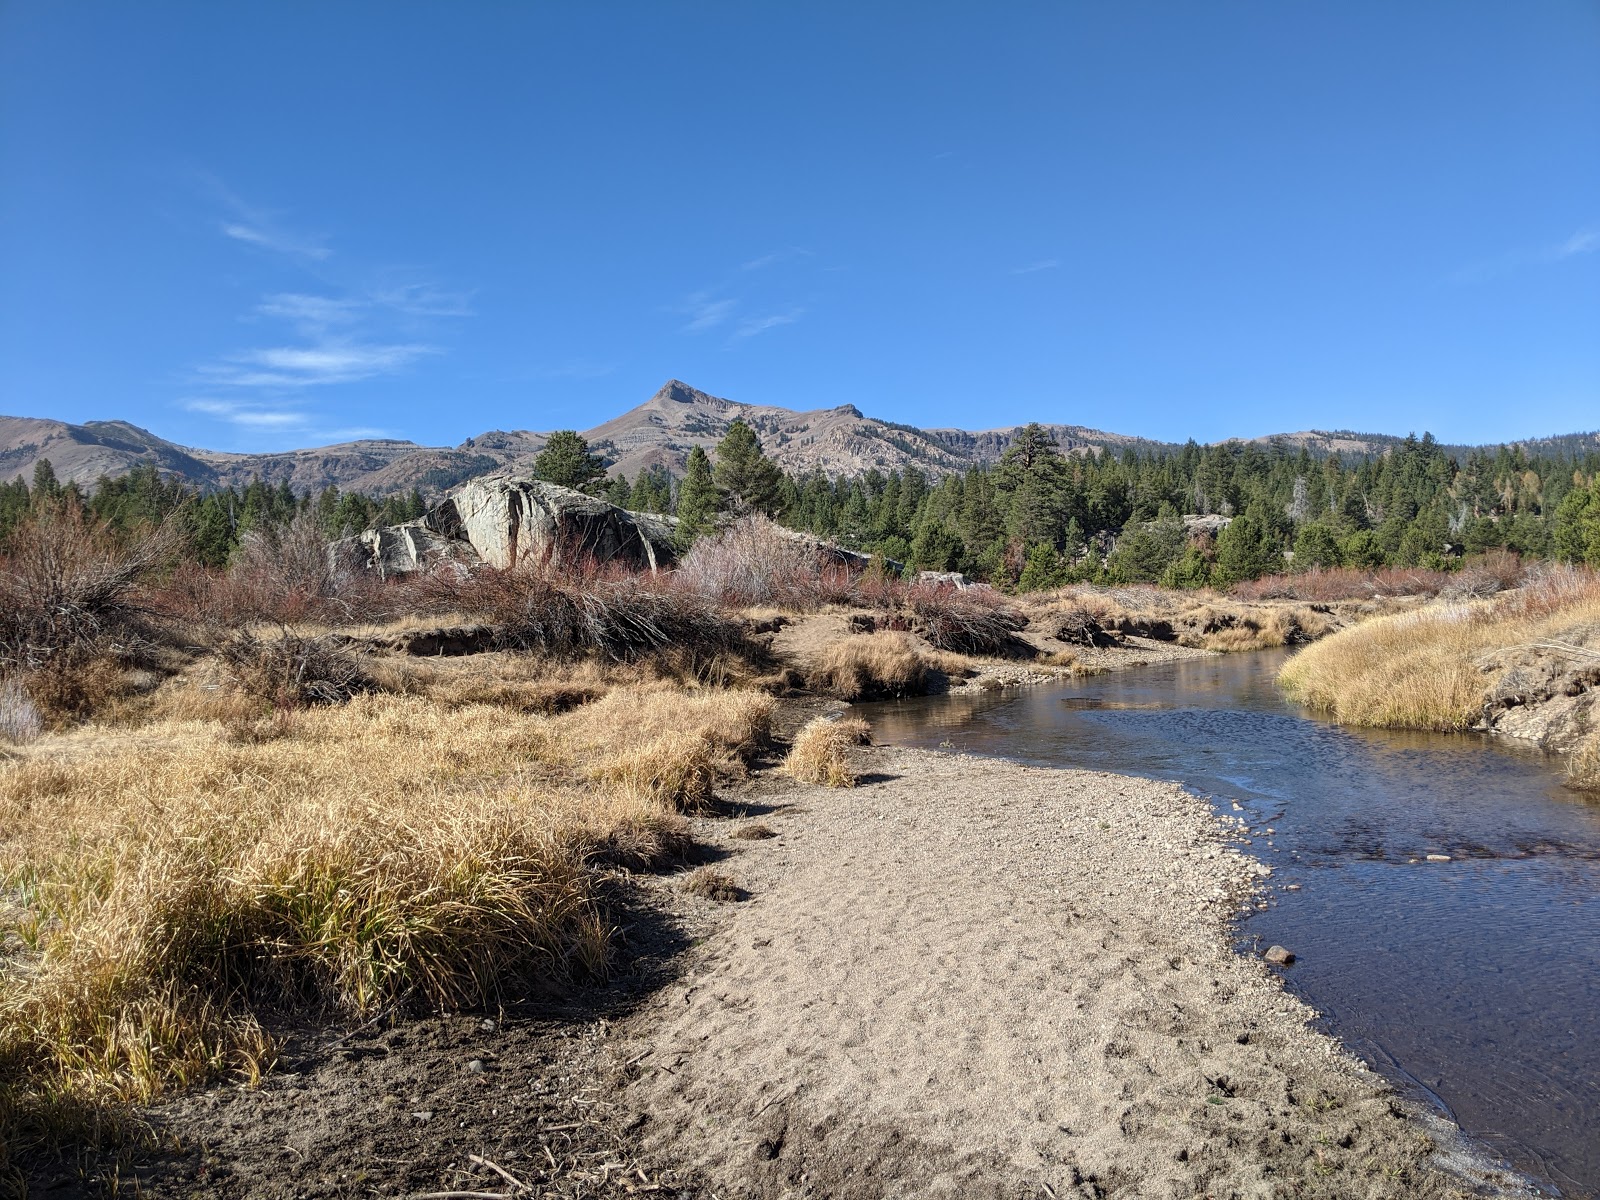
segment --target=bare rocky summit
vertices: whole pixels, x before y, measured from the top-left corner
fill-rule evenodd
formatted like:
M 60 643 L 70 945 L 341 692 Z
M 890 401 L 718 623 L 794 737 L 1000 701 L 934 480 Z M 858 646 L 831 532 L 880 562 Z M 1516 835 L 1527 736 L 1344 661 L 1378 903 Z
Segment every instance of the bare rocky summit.
M 276 453 L 242 454 L 183 447 L 125 422 L 91 422 L 80 425 L 40 418 L 0 417 L 0 480 L 29 475 L 38 459 L 49 459 L 60 479 L 90 486 L 101 474 L 116 477 L 148 462 L 201 488 L 242 487 L 257 477 L 274 486 L 287 482 L 299 492 L 328 486 L 380 496 L 416 489 L 436 497 L 471 479 L 494 474 L 528 475 L 548 433 L 523 430 L 493 430 L 468 438 L 457 447 L 426 447 L 406 440 L 372 439 Z M 954 429 L 927 430 L 869 417 L 851 404 L 799 412 L 775 406 L 752 405 L 714 396 L 672 379 L 642 404 L 583 433 L 595 451 L 605 456 L 610 471 L 631 477 L 656 466 L 681 476 L 691 449 L 716 446 L 736 418 L 754 427 L 768 455 L 786 470 L 799 474 L 819 471 L 833 477 L 914 466 L 936 476 L 998 460 L 1010 442 L 1014 428 L 976 432 Z M 1077 452 L 1156 443 L 1073 425 L 1048 425 L 1063 449 Z
M 49 458 L 59 479 L 90 486 L 101 475 L 116 477 L 148 462 L 201 488 L 242 487 L 257 477 L 274 486 L 286 482 L 301 493 L 330 486 L 380 496 L 416 489 L 436 497 L 471 479 L 498 474 L 528 475 L 548 433 L 521 430 L 484 432 L 453 447 L 426 447 L 406 440 L 372 439 L 273 453 L 242 454 L 184 447 L 123 421 L 97 421 L 77 425 L 45 418 L 0 417 L 0 482 L 31 474 L 36 461 Z M 833 477 L 913 466 L 936 476 L 999 461 L 1017 427 L 976 432 L 946 428 L 925 429 L 871 417 L 849 404 L 802 411 L 743 403 L 711 395 L 673 379 L 642 404 L 583 433 L 594 449 L 605 456 L 610 471 L 634 477 L 650 467 L 664 467 L 679 476 L 693 447 L 713 447 L 737 418 L 754 427 L 768 455 L 792 474 L 819 471 Z M 1317 453 L 1378 453 L 1402 439 L 1387 436 L 1311 431 L 1252 439 L 1306 447 Z M 1066 452 L 1159 448 L 1164 444 L 1072 424 L 1044 425 Z M 1597 435 L 1585 434 L 1527 444 L 1593 444 Z

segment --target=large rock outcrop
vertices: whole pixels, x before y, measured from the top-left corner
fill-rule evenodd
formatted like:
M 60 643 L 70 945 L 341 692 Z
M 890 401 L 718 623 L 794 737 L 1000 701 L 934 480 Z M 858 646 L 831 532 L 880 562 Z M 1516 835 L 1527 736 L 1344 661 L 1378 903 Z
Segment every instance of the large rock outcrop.
M 445 561 L 480 562 L 502 569 L 530 560 L 621 562 L 638 569 L 653 569 L 672 564 L 675 519 L 659 515 L 634 513 L 574 490 L 531 479 L 512 476 L 488 476 L 469 483 L 414 522 L 371 530 L 336 544 L 333 553 L 343 562 L 354 562 L 386 574 L 410 572 Z

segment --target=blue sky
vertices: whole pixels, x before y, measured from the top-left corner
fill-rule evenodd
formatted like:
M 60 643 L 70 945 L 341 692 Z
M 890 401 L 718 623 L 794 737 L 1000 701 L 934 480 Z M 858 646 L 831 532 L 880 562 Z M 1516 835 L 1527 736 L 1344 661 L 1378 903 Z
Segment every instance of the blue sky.
M 382 434 L 447 445 L 490 428 L 586 428 L 644 400 L 670 376 L 745 402 L 812 408 L 846 403 L 905 423 L 990 428 L 1040 418 L 1181 441 L 1322 426 L 1489 441 L 1600 426 L 1600 5 L 1591 0 L 1152 4 L 72 3 L 2 0 L 0 41 L 0 412 L 70 419 L 124 418 L 190 445 L 263 450 Z

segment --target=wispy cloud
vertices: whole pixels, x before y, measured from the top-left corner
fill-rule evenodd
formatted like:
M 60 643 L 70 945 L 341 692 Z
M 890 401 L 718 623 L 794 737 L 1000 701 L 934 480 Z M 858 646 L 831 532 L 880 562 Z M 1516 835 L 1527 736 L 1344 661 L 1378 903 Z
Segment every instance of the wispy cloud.
M 795 323 L 803 315 L 804 309 L 795 309 L 787 312 L 742 320 L 732 336 L 737 340 L 756 336 L 775 328 Z
M 1452 274 L 1451 281 L 1458 283 L 1471 283 L 1499 277 L 1526 267 L 1549 264 L 1600 251 L 1600 228 L 1588 227 L 1578 231 L 1561 243 L 1534 248 L 1525 248 L 1467 265 Z
M 805 248 L 792 246 L 781 250 L 768 253 L 740 264 L 740 270 L 746 272 L 759 270 L 778 263 L 800 257 L 807 258 L 814 257 L 813 252 Z
M 1600 229 L 1586 229 L 1576 233 L 1560 246 L 1555 248 L 1553 258 L 1560 259 L 1590 253 L 1600 250 Z
M 365 269 L 342 258 L 330 266 L 319 265 L 334 257 L 328 239 L 292 230 L 280 215 L 249 203 L 212 176 L 202 177 L 213 204 L 227 214 L 216 226 L 226 239 L 287 257 L 305 276 L 300 288 L 265 292 L 241 318 L 243 325 L 258 326 L 253 345 L 223 353 L 189 370 L 187 383 L 199 393 L 178 402 L 188 411 L 229 423 L 243 434 L 288 438 L 344 439 L 384 433 L 372 428 L 339 428 L 308 399 L 313 391 L 401 374 L 428 357 L 444 353 L 437 341 L 445 320 L 472 316 L 471 294 L 442 287 L 411 269 Z
M 713 329 L 727 321 L 738 306 L 738 300 L 730 298 L 713 298 L 705 293 L 695 293 L 686 298 L 677 311 L 689 317 L 688 322 L 681 328 L 684 333 L 702 333 Z
M 399 371 L 424 356 L 440 352 L 427 344 L 371 344 L 325 341 L 313 346 L 267 348 L 243 352 L 199 369 L 205 382 L 233 387 L 294 389 L 355 382 Z
M 331 327 L 349 325 L 358 320 L 364 307 L 363 302 L 353 299 L 301 293 L 278 293 L 266 295 L 255 311 L 262 316 L 285 319 L 307 332 L 321 332 Z
M 326 259 L 332 253 L 327 247 L 312 240 L 297 237 L 283 231 L 235 222 L 224 222 L 221 227 L 222 232 L 228 237 L 280 254 L 317 260 Z
M 1035 261 L 1026 265 L 1013 268 L 1008 272 L 1012 275 L 1025 275 L 1058 268 L 1060 264 L 1058 259 L 1050 258 Z
M 217 227 L 224 236 L 265 251 L 299 260 L 322 261 L 332 256 L 325 237 L 292 228 L 284 213 L 249 202 L 213 174 L 201 172 L 198 178 L 203 190 L 226 215 L 218 221 Z
M 249 433 L 263 433 L 283 436 L 296 435 L 328 441 L 337 441 L 386 436 L 387 430 L 369 427 L 329 428 L 317 414 L 302 410 L 267 407 L 260 402 L 221 400 L 206 398 L 191 398 L 181 404 L 186 410 L 223 420 Z

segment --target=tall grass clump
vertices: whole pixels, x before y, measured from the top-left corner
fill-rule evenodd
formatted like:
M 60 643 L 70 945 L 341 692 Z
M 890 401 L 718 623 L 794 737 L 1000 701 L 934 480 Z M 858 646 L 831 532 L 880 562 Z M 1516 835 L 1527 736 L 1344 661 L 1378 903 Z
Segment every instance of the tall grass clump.
M 952 656 L 927 652 L 905 633 L 883 631 L 851 636 L 830 644 L 809 664 L 806 677 L 809 688 L 848 701 L 881 697 L 895 697 L 922 694 L 947 675 L 959 674 L 966 668 Z
M 600 969 L 606 937 L 580 867 L 559 838 L 558 805 L 535 790 L 491 786 L 542 753 L 547 740 L 538 725 L 489 708 L 448 713 L 407 698 L 370 698 L 347 707 L 302 713 L 293 736 L 252 744 L 233 743 L 212 723 L 168 722 L 148 727 L 135 755 L 119 739 L 85 740 L 70 754 L 39 754 L 8 765 L 0 776 L 0 878 L 12 900 L 0 919 L 13 958 L 0 978 L 0 1053 L 19 1062 L 44 1092 L 134 1101 L 226 1070 L 253 1072 L 267 1042 L 256 1016 L 264 1006 L 364 1015 L 407 997 L 428 1006 L 487 1003 L 515 978 Z M 440 752 L 416 755 L 431 739 Z
M 775 701 L 764 693 L 732 689 L 711 689 L 689 692 L 662 684 L 617 689 L 601 699 L 567 713 L 551 723 L 560 744 L 589 777 L 636 799 L 664 806 L 673 811 L 696 809 L 710 799 L 717 778 L 740 774 L 767 741 Z
M 1600 724 L 1595 724 L 1585 739 L 1580 743 L 1571 756 L 1568 767 L 1568 782 L 1571 787 L 1586 791 L 1600 791 Z M 1600 715 L 1591 710 L 1590 719 L 1592 723 L 1600 721 Z
M 783 771 L 799 781 L 837 788 L 854 787 L 860 779 L 851 761 L 851 750 L 869 741 L 870 729 L 866 721 L 856 718 L 834 719 L 820 716 L 807 723 L 798 733 L 783 764 Z
M 1278 681 L 1290 697 L 1341 722 L 1360 725 L 1443 730 L 1467 729 L 1480 719 L 1485 701 L 1504 669 L 1483 660 L 1492 651 L 1539 652 L 1541 643 L 1576 642 L 1600 637 L 1600 578 L 1590 571 L 1554 566 L 1531 578 L 1522 588 L 1486 600 L 1440 601 L 1411 612 L 1373 619 L 1346 629 L 1297 653 L 1281 670 Z

